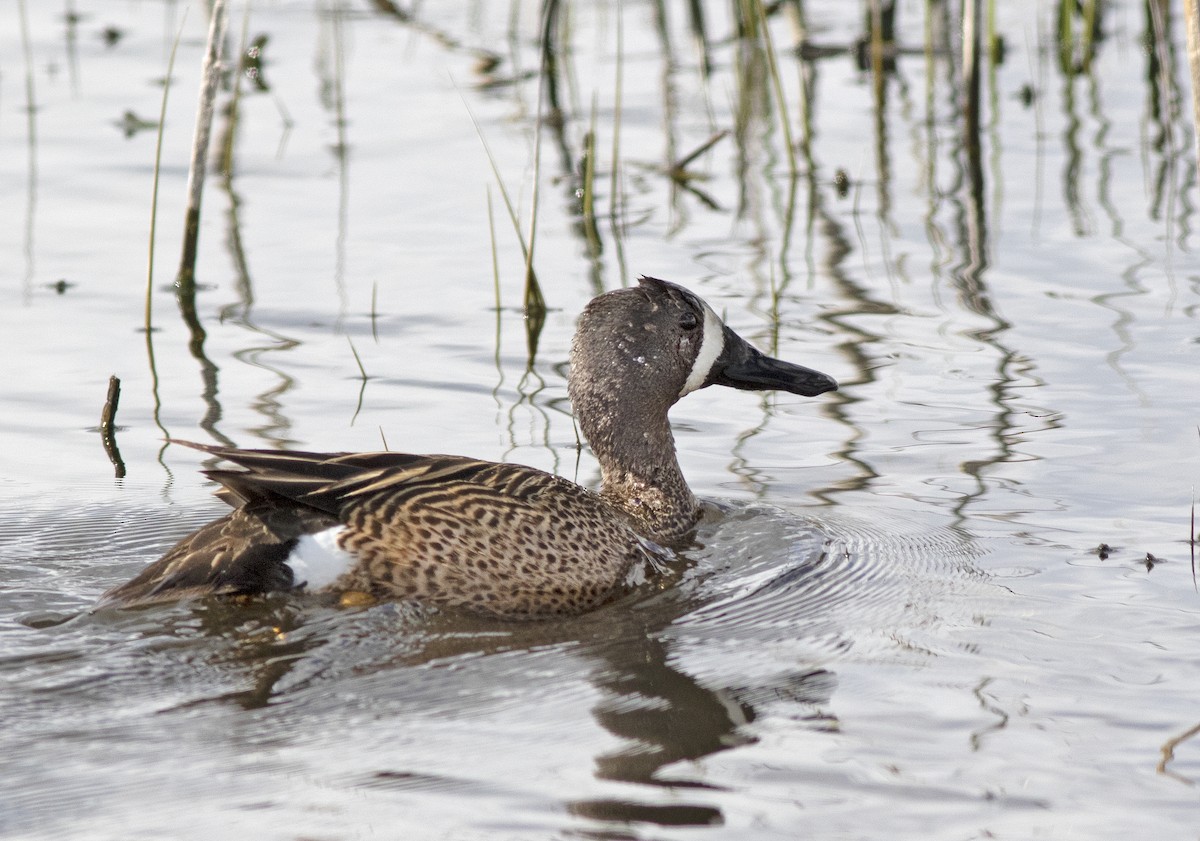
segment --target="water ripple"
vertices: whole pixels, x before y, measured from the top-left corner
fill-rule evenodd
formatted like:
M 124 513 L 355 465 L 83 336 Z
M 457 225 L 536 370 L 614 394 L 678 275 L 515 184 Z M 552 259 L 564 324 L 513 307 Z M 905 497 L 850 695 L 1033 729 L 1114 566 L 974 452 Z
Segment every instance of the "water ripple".
M 995 592 L 987 577 L 971 564 L 983 551 L 965 537 L 950 530 L 918 530 L 900 518 L 862 523 L 844 518 L 801 516 L 764 506 L 752 505 L 734 509 L 699 534 L 705 547 L 698 552 L 691 583 L 698 606 L 677 618 L 667 633 L 679 650 L 702 649 L 705 663 L 696 667 L 703 673 L 736 667 L 738 658 L 770 658 L 819 666 L 855 650 L 857 657 L 906 649 L 911 653 L 924 649 L 906 633 L 942 622 L 951 593 L 969 590 L 979 598 Z M 734 652 L 728 659 L 718 656 L 723 649 Z

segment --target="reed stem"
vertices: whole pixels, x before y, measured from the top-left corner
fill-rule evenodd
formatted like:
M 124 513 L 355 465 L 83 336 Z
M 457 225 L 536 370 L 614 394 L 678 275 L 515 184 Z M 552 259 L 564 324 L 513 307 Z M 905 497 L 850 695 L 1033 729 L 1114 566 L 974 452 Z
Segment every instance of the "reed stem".
M 206 48 L 188 181 L 183 244 L 177 286 L 182 294 L 190 294 L 194 289 L 202 194 L 206 171 L 206 159 L 211 134 L 216 93 L 220 75 L 226 26 L 226 0 L 214 0 L 212 8 Z

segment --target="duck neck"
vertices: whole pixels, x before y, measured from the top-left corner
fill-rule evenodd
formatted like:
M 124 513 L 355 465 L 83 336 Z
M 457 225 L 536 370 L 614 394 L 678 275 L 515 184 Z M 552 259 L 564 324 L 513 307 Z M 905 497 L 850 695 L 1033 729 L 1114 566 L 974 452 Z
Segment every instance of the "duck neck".
M 690 534 L 699 516 L 699 506 L 684 478 L 677 459 L 674 440 L 667 418 L 666 407 L 648 414 L 644 405 L 633 404 L 642 411 L 620 412 L 614 400 L 603 412 L 589 412 L 577 405 L 580 426 L 600 464 L 601 472 L 601 496 L 633 518 L 641 534 L 664 545 L 679 544 Z

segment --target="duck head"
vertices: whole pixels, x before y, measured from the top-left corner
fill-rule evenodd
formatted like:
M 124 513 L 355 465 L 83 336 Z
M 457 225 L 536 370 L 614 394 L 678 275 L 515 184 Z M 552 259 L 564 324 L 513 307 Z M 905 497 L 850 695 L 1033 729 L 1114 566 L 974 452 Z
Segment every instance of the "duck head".
M 648 408 L 668 407 L 686 394 L 713 384 L 748 390 L 779 390 L 810 397 L 837 389 L 837 381 L 822 372 L 766 356 L 729 328 L 703 299 L 681 286 L 651 277 L 641 277 L 638 286 L 605 293 L 592 300 L 581 316 L 572 349 L 570 386 L 573 403 L 587 391 L 623 402 L 634 401 Z

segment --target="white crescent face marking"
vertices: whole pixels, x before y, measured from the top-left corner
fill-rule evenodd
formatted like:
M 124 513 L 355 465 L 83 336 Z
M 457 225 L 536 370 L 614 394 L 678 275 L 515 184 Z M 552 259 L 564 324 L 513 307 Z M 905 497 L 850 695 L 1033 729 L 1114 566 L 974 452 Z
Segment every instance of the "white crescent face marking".
M 337 544 L 337 537 L 344 530 L 345 526 L 337 526 L 317 533 L 301 536 L 286 561 L 293 573 L 293 580 L 297 586 L 304 584 L 309 592 L 319 591 L 333 583 L 356 564 L 356 558 Z
M 679 395 L 681 397 L 701 387 L 707 379 L 714 364 L 723 351 L 724 345 L 724 324 L 707 303 L 702 302 L 704 307 L 704 319 L 703 334 L 693 367 Z

